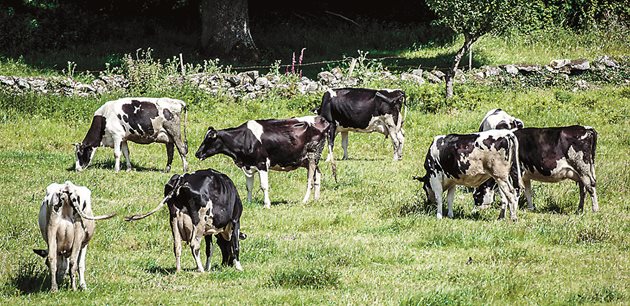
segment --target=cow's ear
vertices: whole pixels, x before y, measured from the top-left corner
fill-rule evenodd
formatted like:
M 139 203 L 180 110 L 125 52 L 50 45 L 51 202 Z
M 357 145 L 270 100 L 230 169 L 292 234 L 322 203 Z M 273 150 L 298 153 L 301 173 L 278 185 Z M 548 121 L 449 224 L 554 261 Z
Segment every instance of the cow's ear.
M 211 126 L 209 128 L 208 126 L 207 136 L 211 138 L 216 138 L 217 134 L 216 130 Z
M 165 185 L 165 190 L 164 194 L 166 195 L 172 191 L 178 183 L 180 179 L 181 176 L 177 174 L 174 174 Z
M 33 252 L 38 255 L 44 258 L 46 258 L 48 254 L 48 251 L 44 249 L 33 249 Z

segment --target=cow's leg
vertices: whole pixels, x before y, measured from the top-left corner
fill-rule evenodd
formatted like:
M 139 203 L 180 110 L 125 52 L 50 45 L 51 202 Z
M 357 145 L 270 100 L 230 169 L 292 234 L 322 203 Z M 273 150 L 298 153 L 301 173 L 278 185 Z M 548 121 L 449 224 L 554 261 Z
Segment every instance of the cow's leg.
M 318 200 L 320 196 L 321 182 L 321 172 L 318 166 L 316 166 L 315 171 L 314 191 L 314 200 Z
M 218 244 L 221 251 L 222 257 L 222 265 L 225 266 L 229 265 L 230 254 L 230 250 L 231 246 L 230 247 L 230 242 L 226 240 L 225 239 L 222 235 L 217 235 L 217 244 Z
M 583 212 L 584 202 L 585 201 L 586 189 L 585 185 L 581 182 L 577 182 L 579 190 L 579 202 L 578 206 L 577 213 L 579 213 Z
M 200 257 L 200 251 L 201 237 L 195 235 L 191 241 L 190 244 L 191 251 L 196 263 L 198 272 L 203 272 L 205 271 Z
M 169 142 L 170 143 L 165 143 L 167 155 L 167 163 L 164 172 L 170 172 L 174 154 L 174 144 Z
M 596 191 L 596 185 L 594 172 L 594 168 L 595 167 L 591 166 L 591 174 L 589 175 L 582 175 L 581 179 L 581 183 L 584 187 L 584 190 L 590 194 L 592 202 L 592 211 L 596 213 L 599 209 Z M 583 201 L 583 197 L 581 193 L 580 198 L 581 203 Z M 583 207 L 583 203 L 582 203 L 582 207 Z
M 270 208 L 271 204 L 269 196 L 269 188 L 268 175 L 268 171 L 259 170 L 260 185 L 262 190 L 263 190 L 264 196 L 264 208 Z
M 315 171 L 316 165 L 314 160 L 310 159 L 309 162 L 307 170 L 307 188 L 306 193 L 303 199 L 303 203 L 309 202 L 308 201 L 310 197 L 312 187 L 313 189 L 313 184 L 315 173 Z
M 177 138 L 175 138 L 175 145 L 182 161 L 183 168 L 183 172 L 187 172 L 188 170 L 188 165 L 186 157 L 187 153 L 187 145 Z
M 81 250 L 79 254 L 78 264 L 79 282 L 79 288 L 83 290 L 87 289 L 87 287 L 85 279 L 86 255 L 87 249 L 87 245 L 85 245 L 85 246 L 81 248 Z
M 126 163 L 127 171 L 132 171 L 133 169 L 130 161 L 129 150 L 127 141 L 122 141 L 121 144 L 121 150 L 125 159 Z
M 587 186 L 587 190 L 590 193 L 592 202 L 592 211 L 594 212 L 598 212 L 599 210 L 598 201 L 595 187 L 591 187 L 590 190 Z
M 173 249 L 176 260 L 176 272 L 182 271 L 181 270 L 181 256 L 182 246 L 181 235 L 179 231 L 179 228 L 177 224 L 177 219 L 175 216 L 171 216 L 171 224 L 173 240 Z
M 527 179 L 523 179 L 524 191 L 525 196 L 527 201 L 529 211 L 530 210 L 535 210 L 536 208 L 533 203 L 532 193 L 531 184 L 531 180 Z
M 456 186 L 454 185 L 447 190 L 447 196 L 448 214 L 448 218 L 451 218 L 451 220 L 454 216 L 453 212 L 452 205 L 456 188 Z
M 51 278 L 51 292 L 54 292 L 58 290 L 57 277 L 57 243 L 56 236 L 57 226 L 49 224 L 47 229 L 48 245 L 48 250 L 47 259 L 49 266 Z
M 114 143 L 113 150 L 114 148 L 115 166 L 115 172 L 119 172 L 120 170 L 120 164 L 121 150 L 122 140 L 118 139 L 114 139 Z
M 442 197 L 443 189 L 440 181 L 434 178 L 431 178 L 430 181 L 431 188 L 433 191 L 435 196 L 435 200 L 437 205 L 437 217 L 438 219 L 442 219 L 443 215 L 442 214 L 442 201 L 443 201 Z
M 251 204 L 252 198 L 252 194 L 254 182 L 254 173 L 250 171 L 246 170 L 244 170 L 244 171 L 246 178 L 247 199 L 248 200 Z
M 345 132 L 341 132 L 342 143 L 342 147 L 344 152 L 343 156 L 343 160 L 347 160 L 348 158 L 348 131 L 343 131 Z
M 231 240 L 233 256 L 233 260 L 232 264 L 233 264 L 235 269 L 239 271 L 243 271 L 243 269 L 240 263 L 239 255 L 240 251 L 240 243 L 239 239 L 240 233 L 240 226 L 238 222 L 237 221 L 233 221 L 235 225 L 233 232 L 232 230 Z
M 389 119 L 385 121 L 386 125 L 386 130 L 388 133 L 392 141 L 394 149 L 394 153 L 393 160 L 397 161 L 402 159 L 401 145 L 402 145 L 399 139 L 399 135 L 398 134 L 400 133 L 397 128 L 393 123 L 393 119 Z
M 74 228 L 73 243 L 69 260 L 70 277 L 72 289 L 75 292 L 77 288 L 76 283 L 76 276 L 78 272 L 78 263 L 81 249 L 81 245 L 83 241 L 84 237 L 84 233 L 83 228 L 81 221 L 76 221 L 74 224 Z
M 211 265 L 211 260 L 213 253 L 213 248 L 212 235 L 206 235 L 205 238 L 206 247 L 205 245 L 206 253 L 206 260 L 205 269 L 206 271 L 210 271 Z
M 513 222 L 517 221 L 517 216 L 516 211 L 518 206 L 517 200 L 516 191 L 509 182 L 505 179 L 499 179 L 495 178 L 496 181 L 503 198 L 502 206 L 502 210 L 499 219 L 505 216 L 505 201 L 509 204 L 510 213 L 510 217 Z

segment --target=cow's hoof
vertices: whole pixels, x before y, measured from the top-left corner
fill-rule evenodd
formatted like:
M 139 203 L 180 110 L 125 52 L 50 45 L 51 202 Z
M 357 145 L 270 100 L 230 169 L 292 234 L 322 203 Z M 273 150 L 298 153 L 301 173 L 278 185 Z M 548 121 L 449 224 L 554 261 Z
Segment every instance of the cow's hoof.
M 85 283 L 81 284 L 79 286 L 80 291 L 81 290 L 87 290 L 87 287 Z
M 127 167 L 126 172 L 131 172 L 135 169 L 131 168 L 128 168 Z
M 235 260 L 234 261 L 234 268 L 237 270 L 242 272 L 243 270 L 243 269 L 239 261 Z
M 593 212 L 595 213 L 599 211 L 599 207 L 593 207 L 592 209 L 592 213 Z
M 518 220 L 518 218 L 516 217 L 512 217 L 511 220 L 512 222 L 516 223 Z
M 164 169 L 164 173 L 169 173 L 171 171 L 171 167 L 169 166 Z M 183 171 L 186 172 L 186 170 Z
M 50 292 L 57 292 L 58 291 L 58 287 L 56 286 L 52 287 L 51 286 Z
M 442 214 L 438 213 L 437 215 L 437 219 L 442 219 L 443 218 Z
M 270 209 L 271 208 L 271 204 L 269 203 L 266 204 L 265 203 L 263 207 L 267 209 Z

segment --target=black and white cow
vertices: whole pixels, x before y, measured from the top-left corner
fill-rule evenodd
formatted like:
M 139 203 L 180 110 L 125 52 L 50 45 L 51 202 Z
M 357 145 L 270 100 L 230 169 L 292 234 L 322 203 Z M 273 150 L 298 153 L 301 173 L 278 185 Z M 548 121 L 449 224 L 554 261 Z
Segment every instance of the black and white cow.
M 180 131 L 180 115 L 182 111 L 186 112 L 185 101 L 167 98 L 124 98 L 107 102 L 95 112 L 91 125 L 82 143 L 75 145 L 77 159 L 75 167 L 78 172 L 89 165 L 98 146 L 112 147 L 114 151 L 116 172 L 120 171 L 120 159 L 121 151 L 125 158 L 128 172 L 132 169 L 127 141 L 143 144 L 148 144 L 156 142 L 166 144 L 167 154 L 167 165 L 165 171 L 170 171 L 173 158 L 174 148 L 176 146 L 182 160 L 184 172 L 187 171 L 186 153 L 187 155 L 186 129 L 185 122 L 183 140 Z
M 404 132 L 402 128 L 404 119 L 401 113 L 401 109 L 405 103 L 405 93 L 398 89 L 393 90 L 385 89 L 379 90 L 360 88 L 329 89 L 323 96 L 321 105 L 316 110 L 317 114 L 325 118 L 331 125 L 328 137 L 329 154 L 327 161 L 332 159 L 335 136 L 338 131 L 342 135 L 342 145 L 344 152 L 343 159 L 348 159 L 348 131 L 361 132 L 378 132 L 390 137 L 394 147 L 394 160 L 401 160 L 404 141 Z
M 212 169 L 207 169 L 180 176 L 176 174 L 172 176 L 165 186 L 163 199 L 156 208 L 146 214 L 127 217 L 127 222 L 142 219 L 158 211 L 166 204 L 168 205 L 176 260 L 176 270 L 180 272 L 181 245 L 182 241 L 189 244 L 199 272 L 209 271 L 212 254 L 212 236 L 215 235 L 223 256 L 222 265 L 233 265 L 237 270 L 242 271 L 239 257 L 240 251 L 239 238 L 245 239 L 240 232 L 240 218 L 243 210 L 242 203 L 236 188 L 230 178 L 224 174 Z M 205 270 L 202 265 L 200 256 L 201 238 L 205 236 L 206 248 L 206 259 Z
M 424 165 L 426 172 L 425 176 L 417 179 L 424 183 L 423 187 L 429 201 L 437 203 L 437 218 L 442 219 L 442 192 L 447 189 L 448 217 L 453 218 L 452 204 L 457 184 L 475 188 L 490 178 L 494 178 L 498 183 L 501 195 L 505 200 L 499 218 L 503 218 L 505 214 L 505 203 L 509 203 L 510 215 L 513 221 L 517 220 L 516 214 L 519 182 L 520 182 L 518 165 L 518 142 L 513 133 L 508 130 L 494 130 L 490 131 L 468 134 L 453 134 L 436 136 L 433 141 L 427 153 Z
M 251 120 L 237 127 L 220 130 L 209 127 L 203 141 L 195 155 L 198 159 L 202 160 L 217 154 L 223 154 L 232 158 L 235 164 L 243 170 L 246 176 L 246 182 L 248 194 L 248 201 L 251 201 L 255 172 L 259 173 L 261 189 L 264 193 L 264 208 L 270 208 L 271 203 L 268 192 L 268 170 L 289 171 L 302 167 L 308 168 L 307 190 L 303 200 L 305 202 L 309 201 L 311 190 L 314 186 L 314 199 L 319 199 L 321 175 L 318 165 L 330 125 L 325 119 L 319 116 L 307 116 L 305 117 L 287 119 Z
M 597 133 L 593 127 L 574 125 L 573 126 L 544 128 L 524 128 L 513 131 L 519 142 L 519 158 L 521 165 L 524 190 L 529 209 L 535 209 L 532 198 L 531 185 L 531 180 L 543 182 L 558 182 L 566 179 L 570 179 L 578 183 L 580 194 L 578 211 L 583 211 L 586 191 L 590 194 L 592 202 L 592 211 L 595 212 L 599 210 L 596 192 L 595 163 L 595 157 L 597 137 Z M 474 194 L 475 204 L 480 206 L 490 204 L 493 198 L 494 182 L 490 180 L 475 190 Z
M 116 214 L 92 217 L 91 192 L 87 187 L 75 185 L 68 180 L 64 184 L 52 183 L 46 189 L 46 195 L 41 205 L 38 220 L 41 234 L 47 245 L 48 249 L 36 249 L 32 251 L 45 258 L 51 274 L 51 291 L 58 291 L 58 283 L 62 282 L 65 275 L 69 272 L 73 291 L 77 289 L 75 276 L 78 272 L 80 289 L 86 289 L 85 274 L 86 263 L 85 263 L 88 244 L 93 236 L 95 228 L 95 220 L 99 220 L 111 218 Z
M 512 116 L 500 109 L 493 109 L 488 111 L 482 121 L 479 130 L 480 132 L 489 130 L 500 129 L 512 129 L 523 128 L 524 126 L 523 122 L 519 119 Z

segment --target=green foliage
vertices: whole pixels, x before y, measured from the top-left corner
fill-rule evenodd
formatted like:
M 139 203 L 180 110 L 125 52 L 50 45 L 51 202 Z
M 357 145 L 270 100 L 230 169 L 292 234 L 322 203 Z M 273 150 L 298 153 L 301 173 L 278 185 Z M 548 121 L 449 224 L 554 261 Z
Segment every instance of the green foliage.
M 437 23 L 448 27 L 457 33 L 463 33 L 468 36 L 472 37 L 473 41 L 482 36 L 489 33 L 498 33 L 506 30 L 524 25 L 532 21 L 524 18 L 532 15 L 527 12 L 531 9 L 531 2 L 522 0 L 475 0 L 471 1 L 467 0 L 448 1 L 440 0 L 427 0 L 427 4 L 431 10 L 435 12 L 438 17 Z

